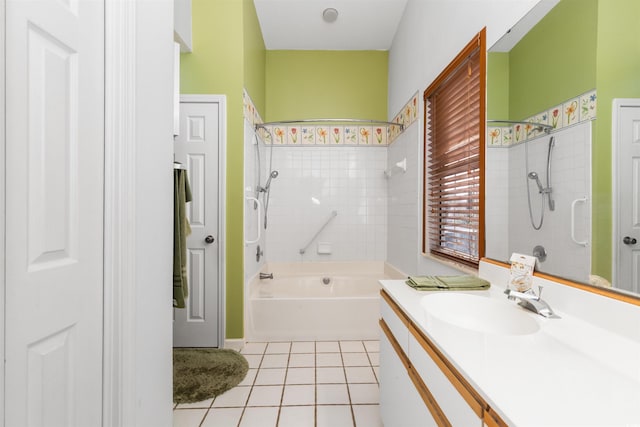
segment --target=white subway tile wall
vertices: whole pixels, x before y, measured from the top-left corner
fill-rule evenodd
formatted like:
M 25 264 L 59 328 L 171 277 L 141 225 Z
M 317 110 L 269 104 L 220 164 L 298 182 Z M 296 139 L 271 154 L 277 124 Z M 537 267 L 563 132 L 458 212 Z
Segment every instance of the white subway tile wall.
M 388 147 L 388 169 L 392 168 L 396 163 L 406 158 L 407 164 L 405 173 L 401 172 L 395 174 L 388 179 L 389 202 L 388 207 L 388 239 L 387 246 L 388 262 L 403 272 L 409 272 L 413 274 L 417 271 L 417 255 L 420 251 L 421 239 L 420 221 L 422 192 L 421 149 L 422 144 L 419 138 L 419 126 L 411 126 Z
M 387 219 L 387 182 L 383 174 L 387 164 L 387 147 L 305 147 L 273 146 L 273 168 L 279 172 L 278 177 L 272 181 L 266 233 L 266 250 L 269 262 L 326 261 L 343 261 L 386 260 Z M 303 257 L 299 252 L 331 216 L 332 211 L 336 211 L 337 215 L 311 244 Z M 317 254 L 318 242 L 331 243 L 331 254 Z
M 509 228 L 509 150 L 488 147 L 486 151 L 486 165 L 490 165 L 485 172 L 485 217 L 486 247 L 485 253 L 487 257 L 500 260 L 507 260 L 510 256 L 508 244 L 508 239 L 505 237 Z

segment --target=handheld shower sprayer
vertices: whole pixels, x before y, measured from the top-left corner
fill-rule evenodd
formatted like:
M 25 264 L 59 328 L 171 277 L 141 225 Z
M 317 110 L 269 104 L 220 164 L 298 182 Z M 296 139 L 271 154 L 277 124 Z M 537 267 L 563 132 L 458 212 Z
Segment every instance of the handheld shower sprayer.
M 265 186 L 267 189 L 270 188 L 270 184 L 272 179 L 275 178 L 277 178 L 279 174 L 279 172 L 275 170 L 273 170 L 270 174 L 270 175 Z
M 277 170 L 273 170 L 270 174 L 268 178 L 268 179 L 263 187 L 259 187 L 259 191 L 262 192 L 266 192 L 270 187 L 271 180 L 278 177 L 279 173 Z
M 267 228 L 267 221 L 268 217 L 267 214 L 269 205 L 270 195 L 270 188 L 271 180 L 278 177 L 279 173 L 277 170 L 272 170 L 269 175 L 268 179 L 264 187 L 259 187 L 259 191 L 264 193 L 263 197 L 264 203 L 264 220 L 263 224 L 265 229 Z
M 528 174 L 528 178 L 535 181 L 539 189 L 539 193 L 541 193 L 545 192 L 545 190 L 540 181 L 539 178 L 538 174 L 535 172 L 531 172 Z

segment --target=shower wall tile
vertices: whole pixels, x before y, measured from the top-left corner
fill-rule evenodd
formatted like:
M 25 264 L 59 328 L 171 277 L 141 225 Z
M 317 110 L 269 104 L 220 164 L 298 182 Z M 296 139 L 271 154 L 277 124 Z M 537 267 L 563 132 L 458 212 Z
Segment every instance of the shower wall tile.
M 371 145 L 373 136 L 372 133 L 372 127 L 370 126 L 362 126 L 358 128 L 359 139 L 358 140 L 358 145 Z
M 502 145 L 505 146 L 511 145 L 513 140 L 513 129 L 512 127 L 508 127 L 502 130 Z
M 549 110 L 549 120 L 550 120 L 549 124 L 555 129 L 560 129 L 564 127 L 564 123 L 563 119 L 564 115 L 563 112 L 563 108 L 562 104 L 557 106 L 553 107 Z
M 389 169 L 398 162 L 407 159 L 407 172 L 395 174 L 388 179 L 388 222 L 387 261 L 401 271 L 407 274 L 418 274 L 418 255 L 421 251 L 421 213 L 422 175 L 421 171 L 422 145 L 419 141 L 419 126 L 411 126 L 388 148 L 388 157 L 387 168 Z
M 279 170 L 279 177 L 272 181 L 265 249 L 266 258 L 272 262 L 386 260 L 387 218 L 387 184 L 383 172 L 386 168 L 387 150 L 368 147 L 348 147 L 327 145 L 329 146 L 273 147 L 273 169 Z M 304 255 L 299 254 L 300 250 L 329 218 L 335 209 L 337 215 L 311 244 Z M 332 253 L 328 255 L 317 254 L 318 242 L 326 242 L 331 244 Z
M 580 121 L 590 120 L 595 119 L 596 115 L 596 111 L 597 101 L 596 92 L 592 90 L 592 92 L 585 94 L 580 97 Z
M 272 131 L 272 135 L 274 139 L 274 144 L 279 145 L 283 145 L 287 143 L 287 131 L 286 127 L 282 126 L 273 126 Z
M 344 128 L 341 126 L 332 126 L 330 129 L 330 136 L 331 144 L 334 145 L 340 145 L 344 144 Z
M 563 104 L 563 127 L 569 126 L 578 122 L 579 114 L 578 106 L 579 104 L 579 98 L 575 98 L 570 100 Z
M 488 136 L 487 141 L 488 146 L 502 146 L 503 140 L 503 132 L 508 128 L 504 127 L 487 127 Z
M 372 128 L 373 144 L 376 145 L 387 145 L 387 127 L 375 126 Z
M 509 151 L 500 149 L 490 149 L 486 151 L 486 164 L 491 166 L 485 170 L 485 185 L 487 190 L 485 196 L 485 232 L 487 237 L 485 253 L 487 257 L 495 259 L 504 260 L 509 259 L 508 246 L 508 239 L 498 237 L 507 235 L 509 220 L 509 201 L 508 197 L 509 185 Z
M 313 126 L 303 126 L 301 129 L 303 145 L 304 144 L 310 145 L 315 144 L 315 127 Z
M 319 145 L 330 145 L 331 141 L 330 128 L 325 126 L 318 126 L 315 128 L 316 134 L 316 144 Z
M 525 126 L 522 124 L 517 124 L 513 126 L 513 143 L 517 143 L 521 142 L 525 140 Z
M 345 126 L 344 129 L 344 144 L 353 145 L 359 144 L 358 143 L 358 128 L 355 126 Z
M 299 145 L 301 142 L 301 127 L 299 126 L 289 126 L 287 129 L 287 144 L 290 145 Z

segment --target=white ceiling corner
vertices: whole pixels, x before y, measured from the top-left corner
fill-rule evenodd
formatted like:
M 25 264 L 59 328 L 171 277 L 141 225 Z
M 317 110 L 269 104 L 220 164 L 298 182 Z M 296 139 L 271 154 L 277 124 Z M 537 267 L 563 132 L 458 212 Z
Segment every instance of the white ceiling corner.
M 386 50 L 390 49 L 396 31 L 403 14 L 407 0 L 254 0 L 266 48 L 270 50 Z M 334 23 L 323 22 L 322 13 L 327 8 L 335 8 L 340 14 Z

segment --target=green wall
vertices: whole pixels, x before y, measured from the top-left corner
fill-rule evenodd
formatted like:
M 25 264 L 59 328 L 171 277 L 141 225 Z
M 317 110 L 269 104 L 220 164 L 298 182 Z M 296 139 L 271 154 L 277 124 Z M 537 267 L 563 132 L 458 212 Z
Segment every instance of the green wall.
M 244 17 L 243 21 L 244 45 L 244 86 L 261 116 L 264 117 L 265 107 L 265 97 L 266 51 L 256 11 L 253 0 L 243 0 L 244 5 L 243 10 Z
M 640 27 L 637 20 L 640 15 L 640 2 L 636 0 L 599 0 L 598 5 L 597 68 L 597 93 L 598 97 L 596 125 L 594 131 L 593 160 L 592 166 L 593 178 L 592 190 L 593 196 L 593 225 L 594 247 L 592 260 L 593 272 L 604 277 L 611 278 L 612 228 L 612 138 L 612 102 L 614 98 L 640 98 Z
M 489 52 L 487 56 L 487 118 L 497 120 L 509 120 L 509 53 L 499 52 Z
M 295 51 L 282 50 L 266 52 L 266 121 L 317 118 L 362 118 L 380 120 L 387 120 L 388 51 Z
M 592 89 L 596 87 L 596 35 L 598 0 L 563 0 L 550 11 L 509 53 L 509 74 L 510 78 L 509 99 L 509 117 L 513 120 L 522 120 Z
M 257 21 L 254 5 L 252 0 L 192 0 L 193 52 L 181 55 L 181 94 L 225 94 L 227 98 L 227 137 L 226 234 L 226 339 L 243 338 L 243 174 L 244 137 L 242 93 L 243 86 L 247 86 L 254 101 L 259 108 L 264 108 L 264 45 Z

